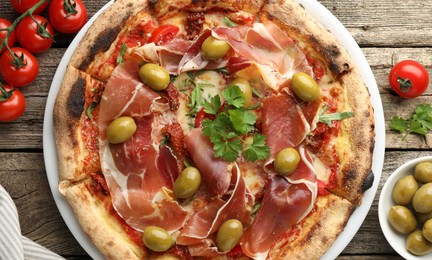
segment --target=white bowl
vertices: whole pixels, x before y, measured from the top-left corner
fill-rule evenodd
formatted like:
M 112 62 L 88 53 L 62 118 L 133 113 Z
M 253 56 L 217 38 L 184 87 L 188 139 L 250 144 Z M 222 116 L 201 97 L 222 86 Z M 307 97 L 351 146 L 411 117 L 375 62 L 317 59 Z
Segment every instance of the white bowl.
M 394 186 L 399 179 L 403 177 L 414 173 L 415 166 L 419 163 L 428 161 L 432 161 L 432 156 L 426 156 L 409 161 L 401 166 L 392 173 L 385 183 L 382 189 L 379 200 L 378 211 L 379 220 L 381 228 L 386 238 L 389 243 L 398 254 L 406 259 L 432 259 L 432 253 L 427 254 L 423 256 L 416 256 L 408 252 L 405 245 L 406 239 L 406 235 L 397 232 L 391 225 L 388 220 L 388 215 L 389 211 L 392 206 L 396 205 L 392 198 L 392 191 Z

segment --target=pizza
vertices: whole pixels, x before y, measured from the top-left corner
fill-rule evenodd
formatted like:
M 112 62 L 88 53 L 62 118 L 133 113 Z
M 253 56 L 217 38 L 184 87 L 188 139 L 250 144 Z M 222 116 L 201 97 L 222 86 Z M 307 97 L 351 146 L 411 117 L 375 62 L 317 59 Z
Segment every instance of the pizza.
M 313 18 L 300 4 L 293 0 L 151 1 L 117 0 L 101 13 L 89 28 L 74 52 L 67 67 L 54 107 L 54 126 L 60 177 L 59 189 L 69 203 L 83 229 L 107 259 L 315 259 L 323 255 L 343 230 L 352 213 L 361 203 L 364 192 L 370 188 L 374 177 L 371 167 L 375 136 L 374 115 L 369 93 L 353 60 L 333 35 Z

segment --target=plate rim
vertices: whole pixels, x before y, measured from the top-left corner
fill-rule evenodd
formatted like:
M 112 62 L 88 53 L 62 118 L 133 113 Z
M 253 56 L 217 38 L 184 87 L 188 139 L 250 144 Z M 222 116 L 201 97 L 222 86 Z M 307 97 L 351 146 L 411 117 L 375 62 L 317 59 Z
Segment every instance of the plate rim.
M 345 249 L 359 229 L 366 217 L 372 204 L 378 188 L 384 161 L 385 143 L 385 128 L 384 114 L 381 99 L 376 81 L 371 69 L 363 53 L 348 30 L 342 24 L 329 10 L 316 0 L 295 0 L 305 7 L 307 11 L 325 27 L 331 31 L 350 55 L 353 61 L 355 62 L 363 80 L 367 87 L 371 96 L 371 102 L 374 109 L 375 129 L 375 143 L 373 155 L 372 168 L 374 179 L 372 186 L 366 191 L 362 199 L 362 203 L 353 213 L 350 217 L 344 229 L 339 235 L 332 245 L 320 259 L 334 259 Z M 43 149 L 46 172 L 50 188 L 57 207 L 62 217 L 68 228 L 77 241 L 86 252 L 94 259 L 103 259 L 103 256 L 84 231 L 79 224 L 72 210 L 64 197 L 58 190 L 59 177 L 58 176 L 58 166 L 55 142 L 54 140 L 53 117 L 54 102 L 60 87 L 63 76 L 71 56 L 88 29 L 97 17 L 115 1 L 110 0 L 91 18 L 75 37 L 69 46 L 60 62 L 53 79 L 45 108 L 43 128 Z

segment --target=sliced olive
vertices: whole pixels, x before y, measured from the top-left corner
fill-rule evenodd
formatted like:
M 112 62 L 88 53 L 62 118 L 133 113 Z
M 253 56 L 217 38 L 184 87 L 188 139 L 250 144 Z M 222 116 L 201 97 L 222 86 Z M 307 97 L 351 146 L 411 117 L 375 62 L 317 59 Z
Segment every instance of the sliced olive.
M 432 183 L 427 183 L 419 188 L 414 195 L 412 202 L 413 208 L 414 208 L 416 212 L 423 213 L 427 213 L 432 211 Z
M 130 139 L 136 131 L 137 127 L 133 118 L 128 116 L 123 116 L 118 118 L 117 118 L 110 123 L 107 129 L 107 139 L 109 143 L 116 144 L 122 143 Z
M 424 183 L 432 182 L 432 162 L 423 162 L 416 165 L 414 173 L 414 177 L 415 177 L 417 181 Z
M 284 175 L 290 174 L 295 171 L 300 161 L 300 156 L 296 149 L 290 147 L 282 150 L 276 155 L 274 163 L 274 166 L 277 172 Z
M 251 105 L 252 101 L 252 91 L 251 87 L 249 83 L 246 79 L 242 78 L 235 78 L 230 84 L 230 86 L 238 86 L 242 92 L 245 99 L 244 103 L 244 107 L 248 107 Z
M 292 81 L 292 88 L 297 97 L 298 97 L 302 100 L 307 102 L 311 102 L 315 101 L 319 98 L 320 94 L 320 89 L 318 85 L 314 79 L 309 75 L 305 73 L 301 72 L 300 72 L 293 74 Z
M 165 229 L 155 226 L 150 226 L 146 228 L 145 228 L 142 239 L 143 239 L 144 244 L 150 249 L 157 252 L 162 252 L 167 250 L 174 244 L 173 240 L 170 235 Z
M 170 77 L 169 74 L 166 69 L 156 64 L 152 63 L 145 63 L 147 64 L 142 65 L 139 70 L 139 76 L 142 82 L 144 83 L 151 88 L 155 90 L 161 90 L 166 89 L 170 81 Z
M 418 256 L 427 254 L 428 253 L 432 251 L 432 243 L 431 243 L 425 239 L 423 235 L 421 230 L 417 230 L 408 235 L 406 242 L 406 249 L 411 253 Z
M 423 236 L 430 242 L 432 242 L 432 219 L 430 219 L 424 223 L 422 231 Z
M 393 199 L 397 205 L 406 205 L 410 204 L 415 193 L 418 189 L 418 184 L 414 177 L 412 175 L 408 175 L 398 180 L 393 189 L 392 194 Z
M 186 167 L 180 174 L 173 184 L 173 192 L 175 197 L 178 198 L 188 198 L 192 197 L 199 188 L 201 183 L 201 175 L 198 169 L 194 167 Z
M 212 36 L 209 36 L 203 43 L 201 47 L 201 50 L 204 57 L 209 60 L 216 60 L 220 58 L 221 58 L 227 54 L 231 47 L 226 41 L 217 39 Z
M 218 248 L 224 252 L 228 252 L 229 251 L 236 246 L 238 242 L 243 234 L 243 226 L 241 222 L 239 220 L 235 219 L 229 219 L 222 223 L 217 233 L 216 240 L 216 244 Z
M 390 223 L 393 227 L 395 229 L 399 232 L 405 234 L 407 234 L 415 230 L 415 229 L 417 225 L 417 221 L 415 217 L 411 211 L 407 208 L 405 206 L 398 205 L 391 207 L 391 208 L 389 212 L 388 217 Z

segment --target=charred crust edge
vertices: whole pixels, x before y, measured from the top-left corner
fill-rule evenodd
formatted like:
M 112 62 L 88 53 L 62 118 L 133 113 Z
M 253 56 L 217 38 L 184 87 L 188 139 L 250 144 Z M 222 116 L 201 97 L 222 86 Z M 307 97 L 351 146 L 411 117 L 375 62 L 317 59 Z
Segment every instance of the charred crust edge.
M 72 118 L 74 118 L 79 119 L 81 116 L 84 110 L 84 106 L 85 100 L 84 98 L 85 94 L 85 86 L 86 82 L 84 78 L 78 77 L 72 86 L 72 87 L 67 103 L 67 109 Z

